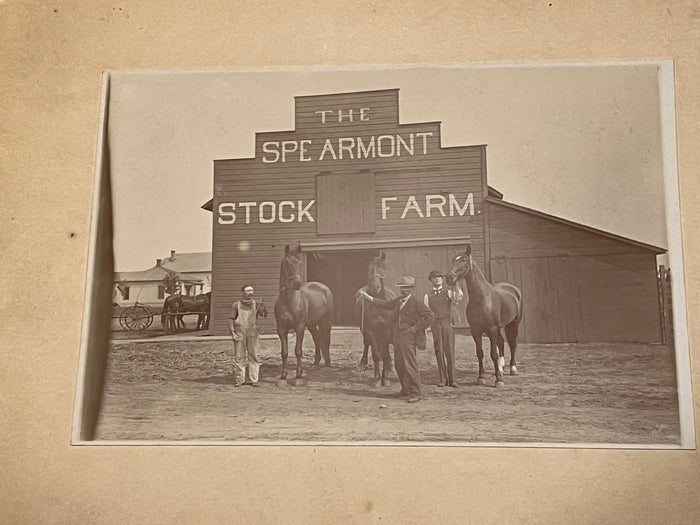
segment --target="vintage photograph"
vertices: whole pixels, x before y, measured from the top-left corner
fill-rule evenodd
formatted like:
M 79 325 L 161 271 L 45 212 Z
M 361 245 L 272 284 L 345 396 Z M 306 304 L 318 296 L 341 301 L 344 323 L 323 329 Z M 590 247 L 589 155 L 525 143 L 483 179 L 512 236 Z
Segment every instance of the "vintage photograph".
M 90 423 L 79 392 L 75 426 L 93 428 L 76 441 L 83 443 L 469 445 L 694 448 L 692 409 L 684 305 L 673 104 L 672 63 L 652 61 L 623 63 L 112 72 L 105 76 L 101 180 L 101 221 L 96 219 L 91 258 L 108 257 L 111 276 L 91 271 L 93 299 L 86 308 L 110 310 L 109 321 L 98 325 L 88 311 L 82 349 L 82 391 L 94 406 Z M 103 359 L 92 359 L 100 337 L 106 340 Z

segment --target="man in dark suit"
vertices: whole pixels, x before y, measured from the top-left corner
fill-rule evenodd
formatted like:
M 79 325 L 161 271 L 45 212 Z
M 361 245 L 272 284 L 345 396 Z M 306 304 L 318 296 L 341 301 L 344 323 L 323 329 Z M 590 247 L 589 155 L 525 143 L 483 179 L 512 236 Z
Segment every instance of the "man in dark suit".
M 403 276 L 396 285 L 400 290 L 401 296 L 391 300 L 384 300 L 373 297 L 363 291 L 359 292 L 362 298 L 369 301 L 378 308 L 394 311 L 393 342 L 395 353 L 395 368 L 402 387 L 399 395 L 408 397 L 408 403 L 420 401 L 421 389 L 420 374 L 418 369 L 416 349 L 426 349 L 425 331 L 435 317 L 431 310 L 414 296 L 415 280 L 412 276 Z

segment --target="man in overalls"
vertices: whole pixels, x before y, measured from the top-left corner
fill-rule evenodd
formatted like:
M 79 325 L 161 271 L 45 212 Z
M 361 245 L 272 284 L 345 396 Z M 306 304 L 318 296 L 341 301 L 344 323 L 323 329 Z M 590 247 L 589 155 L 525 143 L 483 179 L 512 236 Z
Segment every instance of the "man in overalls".
M 250 384 L 254 387 L 259 387 L 258 381 L 260 362 L 257 354 L 258 336 L 255 320 L 259 317 L 267 317 L 267 311 L 262 300 L 258 301 L 253 299 L 254 289 L 252 285 L 241 286 L 242 298 L 232 304 L 232 310 L 228 320 L 229 330 L 233 338 L 234 354 L 234 386 L 239 387 L 245 383 L 246 371 L 247 367 Z
M 444 284 L 444 274 L 436 269 L 430 272 L 429 279 L 434 287 L 424 296 L 424 303 L 436 315 L 431 324 L 431 329 L 433 337 L 433 343 L 437 361 L 439 377 L 438 387 L 447 386 L 456 388 L 457 384 L 454 377 L 455 343 L 455 334 L 451 322 L 452 306 L 461 302 L 463 298 L 463 292 L 456 283 L 449 290 Z

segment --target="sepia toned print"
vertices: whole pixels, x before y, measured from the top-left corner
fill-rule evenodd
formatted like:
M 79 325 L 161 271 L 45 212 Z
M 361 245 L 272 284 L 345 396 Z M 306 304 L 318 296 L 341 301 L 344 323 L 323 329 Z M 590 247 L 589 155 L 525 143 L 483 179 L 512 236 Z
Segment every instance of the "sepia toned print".
M 89 442 L 434 444 L 473 445 L 686 447 L 692 444 L 681 387 L 687 379 L 686 346 L 677 344 L 684 316 L 673 316 L 680 246 L 669 244 L 667 232 L 678 228 L 677 213 L 669 209 L 670 173 L 665 169 L 661 63 L 482 68 L 474 67 L 199 73 L 112 73 L 107 130 L 114 225 L 112 317 L 100 405 Z M 537 88 L 544 84 L 561 86 L 561 99 L 542 99 Z M 221 112 L 240 116 L 225 123 Z

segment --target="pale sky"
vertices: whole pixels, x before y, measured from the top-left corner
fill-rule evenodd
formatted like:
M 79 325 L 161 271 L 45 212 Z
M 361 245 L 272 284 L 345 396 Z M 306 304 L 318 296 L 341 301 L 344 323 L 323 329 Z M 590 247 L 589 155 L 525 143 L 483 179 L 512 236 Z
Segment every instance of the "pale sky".
M 109 130 L 113 201 L 115 271 L 133 271 L 149 268 L 172 250 L 179 252 L 211 251 L 212 214 L 200 208 L 213 194 L 213 159 L 253 157 L 255 132 L 294 129 L 294 96 L 399 88 L 400 123 L 441 121 L 442 146 L 487 144 L 487 182 L 503 193 L 507 201 L 661 247 L 667 248 L 659 93 L 656 65 L 623 65 L 473 68 L 465 66 L 365 69 L 168 72 L 117 72 L 112 75 Z

